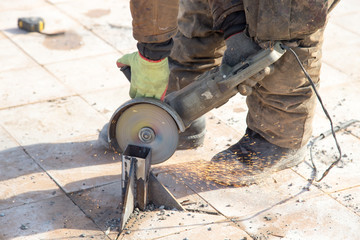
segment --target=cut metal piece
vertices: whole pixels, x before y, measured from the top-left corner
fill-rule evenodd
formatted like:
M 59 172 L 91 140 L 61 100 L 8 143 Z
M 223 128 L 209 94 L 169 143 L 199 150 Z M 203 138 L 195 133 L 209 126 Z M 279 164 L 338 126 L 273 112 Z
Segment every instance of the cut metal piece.
M 116 128 L 115 133 L 115 137 L 119 147 L 123 151 L 129 144 L 146 147 L 152 149 L 152 159 L 151 164 L 156 164 L 165 161 L 171 157 L 177 148 L 179 131 L 177 125 L 171 115 L 166 111 L 164 109 L 152 104 L 144 103 L 140 103 L 131 106 L 121 113 L 115 125 Z
M 150 201 L 156 205 L 163 206 L 167 209 L 171 209 L 184 210 L 184 209 L 171 193 L 165 188 L 150 171 L 152 149 L 146 147 L 133 145 L 128 145 L 122 155 L 122 179 L 121 179 L 123 198 L 123 206 L 120 223 L 120 231 L 122 231 L 130 217 L 136 207 L 144 211 Z

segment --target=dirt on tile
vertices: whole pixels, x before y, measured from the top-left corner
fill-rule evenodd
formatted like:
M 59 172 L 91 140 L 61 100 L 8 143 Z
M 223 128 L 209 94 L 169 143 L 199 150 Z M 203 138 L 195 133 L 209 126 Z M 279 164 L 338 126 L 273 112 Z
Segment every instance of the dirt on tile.
M 110 14 L 111 10 L 109 9 L 91 9 L 93 10 L 89 10 L 85 15 L 91 18 L 99 18 Z
M 82 37 L 74 31 L 67 31 L 63 34 L 62 34 L 51 36 L 46 36 L 43 43 L 44 46 L 49 49 L 66 51 L 71 50 L 73 50 L 81 48 L 83 44 L 82 39 Z

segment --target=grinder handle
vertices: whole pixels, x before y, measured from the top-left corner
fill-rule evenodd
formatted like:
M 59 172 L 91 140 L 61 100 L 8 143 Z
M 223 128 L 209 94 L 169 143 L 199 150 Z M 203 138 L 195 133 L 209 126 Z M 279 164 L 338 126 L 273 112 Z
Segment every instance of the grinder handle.
M 131 70 L 130 66 L 126 66 L 128 65 L 121 67 L 120 70 L 126 77 L 129 81 L 130 83 L 131 81 Z

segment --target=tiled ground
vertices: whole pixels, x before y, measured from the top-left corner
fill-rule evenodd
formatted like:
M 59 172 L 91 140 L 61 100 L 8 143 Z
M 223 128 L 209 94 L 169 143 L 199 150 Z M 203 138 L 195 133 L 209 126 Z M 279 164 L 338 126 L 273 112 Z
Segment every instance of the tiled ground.
M 360 123 L 354 124 L 337 134 L 342 150 L 343 162 L 334 168 L 322 182 L 311 185 L 308 180 L 313 175 L 309 155 L 306 162 L 297 167 L 273 175 L 260 184 L 239 188 L 221 187 L 189 178 L 189 161 L 208 160 L 216 153 L 238 140 L 244 132 L 247 107 L 243 97 L 237 95 L 226 105 L 207 114 L 208 129 L 204 147 L 194 150 L 176 152 L 172 158 L 163 164 L 164 168 L 178 166 L 184 171 L 159 171 L 158 177 L 186 208 L 186 212 L 157 210 L 150 212 L 141 212 L 129 222 L 127 229 L 119 237 L 117 232 L 122 204 L 120 186 L 120 155 L 106 151 L 96 140 L 98 132 L 116 109 L 128 99 L 128 82 L 115 66 L 116 59 L 125 53 L 135 50 L 136 44 L 132 37 L 131 22 L 128 1 L 122 0 L 44 0 L 29 1 L 16 0 L 12 1 L 0 1 L 0 224 L 0 239 L 198 239 L 360 239 Z M 354 119 L 360 120 L 360 75 L 358 71 L 360 63 L 360 26 L 359 22 L 360 4 L 357 0 L 347 0 L 341 2 L 332 14 L 326 32 L 323 54 L 322 82 L 320 93 L 336 125 Z M 17 29 L 17 17 L 41 16 L 45 19 L 47 32 L 66 31 L 64 36 L 48 37 L 35 33 L 26 33 Z M 333 161 L 337 154 L 333 139 L 329 136 L 314 147 L 313 157 L 320 173 Z M 330 125 L 318 105 L 314 126 L 314 137 L 328 130 Z

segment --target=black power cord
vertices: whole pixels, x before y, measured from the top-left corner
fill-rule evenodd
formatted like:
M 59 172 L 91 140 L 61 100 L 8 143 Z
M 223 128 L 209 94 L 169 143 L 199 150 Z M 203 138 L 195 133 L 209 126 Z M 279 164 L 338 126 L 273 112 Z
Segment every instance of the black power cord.
M 283 44 L 280 46 L 293 54 L 309 82 L 317 97 L 318 101 L 319 101 L 324 112 L 330 123 L 331 127 L 331 133 L 335 141 L 335 143 L 339 153 L 339 157 L 325 170 L 320 179 L 316 179 L 317 173 L 317 169 L 312 157 L 312 149 L 316 141 L 322 139 L 327 136 L 323 134 L 319 137 L 310 142 L 310 156 L 312 165 L 315 172 L 315 176 L 314 178 L 316 182 L 320 182 L 321 181 L 325 178 L 332 168 L 340 162 L 342 157 L 342 153 L 341 148 L 336 137 L 336 134 L 334 129 L 332 120 L 329 114 L 324 105 L 320 96 L 312 79 L 302 64 L 298 56 L 293 49 Z M 340 131 L 341 128 L 336 129 Z

